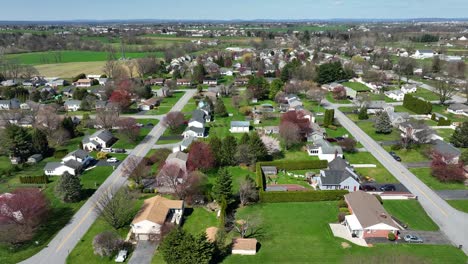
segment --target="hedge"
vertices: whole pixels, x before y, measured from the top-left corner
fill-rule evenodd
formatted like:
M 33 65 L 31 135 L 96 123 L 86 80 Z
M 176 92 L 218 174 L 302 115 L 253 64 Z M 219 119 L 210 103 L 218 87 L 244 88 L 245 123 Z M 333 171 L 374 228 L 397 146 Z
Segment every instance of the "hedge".
M 20 176 L 20 183 L 25 184 L 47 184 L 48 182 L 48 177 L 44 175 L 42 176 Z
M 256 164 L 256 168 L 257 184 L 260 188 L 261 192 L 265 190 L 266 181 L 261 168 L 263 166 L 274 166 L 278 168 L 276 169 L 295 170 L 320 169 L 328 168 L 328 160 L 303 160 L 301 161 L 283 161 L 263 162 L 259 162 Z
M 270 203 L 293 202 L 303 202 L 326 201 L 338 201 L 343 199 L 344 195 L 349 192 L 346 190 L 324 190 L 322 191 L 305 191 L 283 192 L 274 191 L 270 192 L 260 191 L 259 195 L 261 202 Z
M 439 118 L 437 126 L 450 126 L 452 122 L 450 119 L 446 119 L 441 117 L 442 118 Z
M 430 102 L 417 98 L 410 94 L 406 94 L 404 97 L 403 104 L 404 107 L 416 113 L 417 114 L 430 114 L 432 111 L 432 105 Z

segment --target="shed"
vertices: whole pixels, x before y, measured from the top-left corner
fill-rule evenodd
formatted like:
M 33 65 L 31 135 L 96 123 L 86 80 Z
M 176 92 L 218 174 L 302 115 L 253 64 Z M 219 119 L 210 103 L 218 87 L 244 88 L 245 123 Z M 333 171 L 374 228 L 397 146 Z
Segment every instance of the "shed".
M 232 254 L 247 255 L 254 255 L 256 254 L 257 244 L 257 240 L 254 238 L 235 238 L 234 240 L 233 238 Z

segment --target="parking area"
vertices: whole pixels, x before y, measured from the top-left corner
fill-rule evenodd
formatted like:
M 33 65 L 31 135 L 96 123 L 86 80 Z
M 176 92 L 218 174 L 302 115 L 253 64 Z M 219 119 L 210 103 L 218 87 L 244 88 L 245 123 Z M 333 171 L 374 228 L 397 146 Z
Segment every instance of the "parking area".
M 392 183 L 392 185 L 394 185 L 396 190 L 394 191 L 397 192 L 409 192 L 408 190 L 403 184 L 399 183 Z M 373 186 L 378 190 L 380 190 L 380 186 L 381 187 L 386 184 L 384 183 L 365 183 L 362 185 L 366 185 Z
M 150 264 L 155 251 L 159 244 L 158 242 L 152 241 L 138 241 L 137 245 L 135 249 L 128 262 L 130 264 Z
M 409 234 L 411 235 L 415 235 L 421 238 L 422 239 L 424 244 L 443 245 L 450 245 L 452 244 L 449 240 L 442 232 L 438 231 L 424 231 L 406 230 L 402 230 L 400 233 L 401 240 L 405 243 L 403 239 L 404 236 Z

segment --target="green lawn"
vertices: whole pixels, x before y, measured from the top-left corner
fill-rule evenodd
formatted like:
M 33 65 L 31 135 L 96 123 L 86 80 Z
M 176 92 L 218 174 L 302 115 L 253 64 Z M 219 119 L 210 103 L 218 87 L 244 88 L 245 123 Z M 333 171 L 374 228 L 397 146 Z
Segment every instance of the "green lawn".
M 184 107 L 181 112 L 184 113 L 190 113 L 197 109 L 197 105 L 194 99 L 192 97 L 189 101 Z
M 416 92 L 416 93 L 411 94 L 416 97 L 420 97 L 426 100 L 430 101 L 434 101 L 439 100 L 439 96 L 435 93 L 426 89 L 422 88 L 418 88 Z
M 432 176 L 430 172 L 430 168 L 411 168 L 410 171 L 415 175 L 429 187 L 434 190 L 463 190 L 463 189 L 467 190 L 468 186 L 466 186 L 462 183 L 445 183 L 441 182 L 436 178 Z
M 17 54 L 12 54 L 5 56 L 9 59 L 17 59 L 21 63 L 34 65 L 54 63 L 80 62 L 101 61 L 106 61 L 108 56 L 108 52 L 88 51 L 70 51 L 62 51 L 36 52 Z M 139 58 L 144 57 L 151 54 L 161 58 L 164 55 L 160 52 L 153 53 L 135 52 L 127 52 L 126 55 L 127 58 Z
M 457 115 L 447 112 L 447 106 L 438 104 L 433 104 L 432 107 L 432 112 L 436 112 L 443 115 L 453 121 L 457 122 L 461 122 L 466 121 L 466 117 L 465 117 L 461 115 Z
M 468 200 L 447 200 L 448 203 L 454 208 L 458 210 L 463 212 L 468 213 Z
M 437 134 L 443 138 L 443 140 L 448 142 L 452 136 L 455 130 L 451 129 L 437 129 L 435 130 Z
M 174 92 L 172 96 L 170 97 L 163 98 L 163 99 L 160 105 L 154 109 L 150 110 L 146 112 L 146 115 L 160 115 L 168 113 L 184 94 L 186 92 Z
M 407 224 L 409 229 L 413 230 L 436 231 L 439 229 L 438 227 L 427 214 L 417 200 L 385 200 L 383 204 L 384 208 L 392 215 L 394 216 L 405 224 Z
M 215 212 L 211 212 L 201 207 L 197 207 L 193 208 L 186 208 L 184 214 L 183 229 L 192 234 L 195 235 L 205 232 L 206 228 L 214 226 L 218 228 L 218 223 Z
M 397 140 L 400 138 L 398 129 L 393 128 L 391 133 L 389 134 L 379 134 L 375 132 L 374 123 L 375 122 L 370 121 L 362 122 L 364 121 L 359 121 L 355 123 L 368 135 L 373 139 L 376 141 L 388 141 Z
M 388 170 L 369 152 L 358 152 L 354 153 L 345 153 L 344 158 L 351 164 L 374 164 L 378 166 L 374 168 L 355 168 L 355 171 L 364 178 L 366 177 L 373 178 L 376 182 L 383 183 L 396 183 L 398 182 Z
M 395 106 L 394 107 L 395 112 L 406 112 L 410 114 L 410 115 L 414 115 L 417 114 L 412 111 L 408 109 L 402 105 L 397 105 Z
M 329 92 L 326 96 L 326 101 L 327 99 L 330 103 L 339 104 L 350 104 L 351 102 L 351 101 L 346 99 L 342 100 L 335 100 L 333 97 L 331 92 Z
M 327 137 L 333 138 L 338 137 L 343 137 L 345 135 L 351 136 L 351 135 L 347 130 L 347 129 L 341 126 L 340 126 L 335 129 L 335 130 L 328 128 L 326 128 L 326 133 Z
M 344 82 L 343 85 L 352 89 L 358 92 L 370 91 L 370 88 L 363 84 L 358 82 Z
M 151 127 L 143 127 L 141 128 L 140 129 L 139 135 L 138 137 L 134 142 L 129 140 L 128 138 L 118 133 L 117 134 L 118 141 L 112 146 L 113 148 L 132 149 L 138 145 L 150 132 L 153 128 Z M 145 125 L 149 123 L 153 124 L 155 126 L 158 124 L 159 120 L 153 119 L 140 119 L 139 118 L 138 123 Z
M 402 162 L 408 162 L 406 163 L 415 162 L 429 161 L 429 160 L 424 154 L 424 153 L 429 147 L 430 146 L 423 145 L 416 149 L 411 149 L 407 150 L 403 149 L 397 150 L 393 150 L 392 151 L 391 146 L 384 146 L 384 149 L 390 152 L 391 151 L 395 152 L 402 160 Z
M 466 254 L 452 246 L 440 246 L 405 244 L 377 244 L 369 248 L 362 247 L 349 243 L 350 247 L 345 249 L 340 245 L 344 240 L 333 237 L 328 224 L 336 221 L 338 211 L 336 202 L 313 202 L 311 203 L 283 203 L 261 204 L 239 209 L 237 215 L 237 219 L 242 219 L 252 215 L 258 215 L 261 219 L 261 225 L 258 231 L 253 237 L 257 238 L 260 244 L 259 250 L 255 256 L 246 256 L 232 255 L 227 257 L 223 263 L 341 263 L 348 261 L 352 263 L 368 263 L 364 260 L 372 258 L 378 259 L 382 262 L 370 262 L 373 263 L 396 263 L 391 261 L 383 262 L 382 259 L 394 256 L 408 256 L 416 258 L 420 262 L 441 263 L 465 263 L 467 259 Z
M 227 167 L 228 170 L 232 177 L 233 192 L 236 193 L 239 191 L 240 182 L 247 176 L 252 177 L 250 178 L 255 179 L 255 173 L 251 171 L 246 167 L 236 166 L 234 167 Z M 208 177 L 206 186 L 205 187 L 206 189 L 211 191 L 214 184 L 216 180 L 218 175 L 218 171 L 217 169 L 213 169 L 206 173 L 207 177 Z

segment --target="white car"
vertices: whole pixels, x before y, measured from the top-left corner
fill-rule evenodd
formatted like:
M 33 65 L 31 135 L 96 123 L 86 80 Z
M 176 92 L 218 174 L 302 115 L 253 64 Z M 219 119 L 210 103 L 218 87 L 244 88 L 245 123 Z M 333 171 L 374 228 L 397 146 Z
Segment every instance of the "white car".
M 125 261 L 127 257 L 128 252 L 126 251 L 128 250 L 120 250 L 118 253 L 118 254 L 115 259 L 115 262 L 121 263 Z
M 118 159 L 114 157 L 110 157 L 112 158 L 108 158 L 107 161 L 109 163 L 114 163 L 118 162 Z

